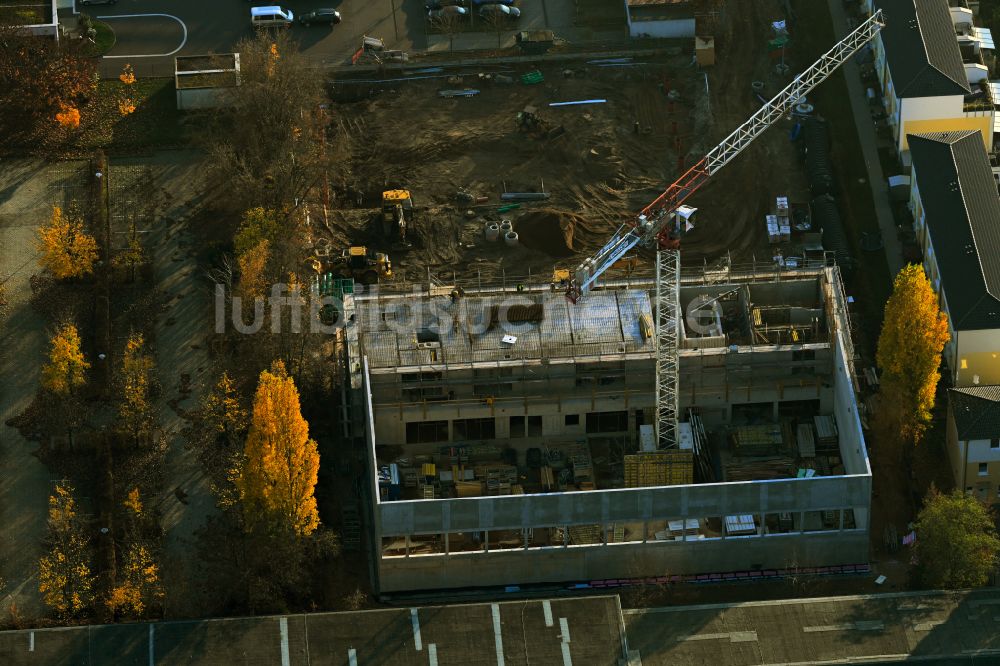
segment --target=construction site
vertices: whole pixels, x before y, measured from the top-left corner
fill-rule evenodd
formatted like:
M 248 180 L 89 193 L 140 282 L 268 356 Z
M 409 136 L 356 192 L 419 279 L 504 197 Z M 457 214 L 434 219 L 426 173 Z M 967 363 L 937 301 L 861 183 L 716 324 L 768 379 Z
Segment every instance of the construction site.
M 379 593 L 659 576 L 867 567 L 872 480 L 854 379 L 854 354 L 842 269 L 850 269 L 836 212 L 823 211 L 833 189 L 827 154 L 830 129 L 805 96 L 875 35 L 882 19 L 875 16 L 815 63 L 795 62 L 776 3 L 729 3 L 714 24 L 718 54 L 670 46 L 629 56 L 434 67 L 337 81 L 332 94 L 344 113 L 339 129 L 346 176 L 329 186 L 314 240 L 319 258 L 345 247 L 343 258 L 376 287 L 343 294 L 345 383 L 342 420 L 365 446 L 371 499 L 366 511 Z M 769 48 L 744 47 L 754 33 Z
M 784 13 L 780 2 L 718 4 L 720 8 L 709 26 L 716 34 L 711 66 L 701 66 L 691 46 L 665 46 L 622 57 L 601 58 L 551 55 L 535 62 L 497 62 L 487 59 L 474 65 L 394 69 L 340 76 L 331 87 L 338 114 L 337 139 L 344 155 L 335 182 L 330 182 L 319 241 L 332 247 L 366 246 L 388 254 L 397 280 L 424 280 L 427 271 L 462 279 L 499 279 L 506 275 L 551 275 L 553 268 L 570 268 L 600 247 L 620 224 L 626 222 L 769 98 L 788 84 L 797 69 L 808 65 L 795 49 L 768 50 L 776 35 L 772 23 Z M 700 265 L 728 255 L 735 262 L 771 260 L 775 256 L 804 256 L 822 243 L 810 234 L 809 203 L 817 193 L 807 175 L 803 141 L 789 141 L 789 135 L 806 117 L 781 120 L 719 178 L 708 181 L 691 202 L 700 212 L 684 242 L 683 264 Z M 375 220 L 384 191 L 407 190 L 413 203 L 405 237 Z M 776 198 L 783 197 L 799 215 L 784 235 L 769 235 L 767 215 L 774 215 Z M 611 273 L 620 278 L 653 261 L 648 252 L 637 262 L 624 262 Z

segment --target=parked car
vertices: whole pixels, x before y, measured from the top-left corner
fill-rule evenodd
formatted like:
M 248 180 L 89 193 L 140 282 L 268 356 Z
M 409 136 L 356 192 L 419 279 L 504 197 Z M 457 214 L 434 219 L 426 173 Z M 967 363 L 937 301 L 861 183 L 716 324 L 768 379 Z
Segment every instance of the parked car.
M 513 6 L 516 0 L 471 0 L 472 4 L 476 6 L 483 6 L 493 4 L 508 6 Z
M 520 18 L 520 9 L 502 4 L 490 3 L 481 6 L 479 12 L 480 17 L 487 20 L 516 19 Z
M 342 19 L 341 14 L 333 8 L 320 8 L 305 13 L 299 16 L 299 21 L 302 25 L 309 26 L 315 24 L 327 24 L 332 25 L 340 23 Z
M 291 25 L 294 20 L 294 14 L 292 10 L 288 9 L 284 9 L 279 6 L 268 6 L 264 7 L 251 7 L 251 25 L 256 28 L 285 28 Z
M 441 8 L 450 6 L 467 7 L 469 4 L 469 0 L 426 0 L 425 7 L 428 11 L 441 9 Z
M 439 9 L 428 11 L 428 19 L 434 21 L 438 21 L 467 16 L 469 12 L 466 8 L 455 6 L 446 6 Z
M 80 0 L 80 4 L 83 6 L 100 5 L 113 5 L 117 3 L 117 0 Z

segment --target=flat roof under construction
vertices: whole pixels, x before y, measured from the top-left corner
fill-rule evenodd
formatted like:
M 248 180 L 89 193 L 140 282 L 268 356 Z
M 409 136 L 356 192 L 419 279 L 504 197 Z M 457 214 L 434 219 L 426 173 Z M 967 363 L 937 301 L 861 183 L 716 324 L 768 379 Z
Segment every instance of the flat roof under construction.
M 569 303 L 561 292 L 501 293 L 453 298 L 449 295 L 364 300 L 358 303 L 361 347 L 373 370 L 453 364 L 512 361 L 532 359 L 569 360 L 606 355 L 639 354 L 652 355 L 655 347 L 652 337 L 652 313 L 649 293 L 641 290 L 604 290 L 590 293 L 575 305 Z

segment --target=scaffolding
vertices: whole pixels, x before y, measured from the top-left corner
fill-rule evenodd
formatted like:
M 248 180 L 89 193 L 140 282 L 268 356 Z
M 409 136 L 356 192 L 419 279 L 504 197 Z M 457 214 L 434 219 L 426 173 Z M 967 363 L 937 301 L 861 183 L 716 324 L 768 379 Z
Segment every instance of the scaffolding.
M 678 331 L 679 323 L 678 310 L 680 301 L 679 286 L 680 254 L 676 251 L 664 250 L 657 253 L 656 264 L 656 434 L 658 448 L 673 448 L 677 446 Z

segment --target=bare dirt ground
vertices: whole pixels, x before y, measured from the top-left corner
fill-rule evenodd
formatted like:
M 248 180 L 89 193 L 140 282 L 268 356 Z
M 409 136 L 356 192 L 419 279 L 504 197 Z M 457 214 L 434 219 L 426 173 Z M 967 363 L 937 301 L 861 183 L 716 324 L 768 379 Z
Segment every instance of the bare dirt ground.
M 39 616 L 42 610 L 35 575 L 46 527 L 47 502 L 53 486 L 53 475 L 36 456 L 39 443 L 26 440 L 16 428 L 7 425 L 8 420 L 18 416 L 31 403 L 38 386 L 39 370 L 46 351 L 45 321 L 28 303 L 30 295 L 29 279 L 37 270 L 38 254 L 34 247 L 37 227 L 49 219 L 53 205 L 64 206 L 85 192 L 82 187 L 87 170 L 86 162 L 66 162 L 50 164 L 35 160 L 4 160 L 0 165 L 0 278 L 5 284 L 10 302 L 10 315 L 0 326 L 0 437 L 0 574 L 3 581 L 0 615 L 6 620 L 10 607 L 15 604 L 20 617 L 26 620 Z
M 690 54 L 636 59 L 630 67 L 604 67 L 581 61 L 539 67 L 546 79 L 539 85 L 523 85 L 516 79 L 534 65 L 499 65 L 481 72 L 516 77 L 513 85 L 484 80 L 472 72 L 457 80 L 434 78 L 399 83 L 338 83 L 334 89 L 335 99 L 367 98 L 335 104 L 341 135 L 349 137 L 341 181 L 333 183 L 329 225 L 334 247 L 361 242 L 388 251 L 403 280 L 424 279 L 427 270 L 445 276 L 496 278 L 502 273 L 548 275 L 553 267 L 570 267 L 602 246 L 619 225 L 628 221 L 680 174 L 760 107 L 751 90 L 752 80 L 765 81 L 765 94 L 775 94 L 791 77 L 778 78 L 766 48 L 771 21 L 781 17 L 780 2 L 770 0 L 751 3 L 728 3 L 717 38 L 718 64 L 701 72 L 692 66 Z M 782 120 L 688 202 L 700 208 L 698 227 L 684 239 L 682 261 L 694 265 L 730 252 L 735 261 L 770 257 L 763 218 L 777 195 L 803 193 L 804 179 L 787 132 L 791 125 Z M 533 229 L 518 222 L 521 216 L 541 207 L 577 216 L 571 247 L 526 242 L 516 249 L 485 241 L 482 232 L 486 220 L 512 219 L 516 231 L 528 240 Z M 370 222 L 385 184 L 408 186 L 420 211 L 415 227 L 416 244 L 410 249 L 392 247 L 374 231 Z M 564 126 L 565 134 L 555 138 L 536 138 L 516 128 L 515 115 L 530 104 L 550 127 Z M 543 185 L 552 198 L 498 214 L 501 191 L 539 191 Z M 551 108 L 549 102 L 606 98 L 605 104 Z M 480 94 L 465 98 L 440 98 L 438 90 L 476 88 Z M 455 201 L 459 190 L 487 199 L 476 205 Z M 680 94 L 675 102 L 666 94 L 672 89 Z

